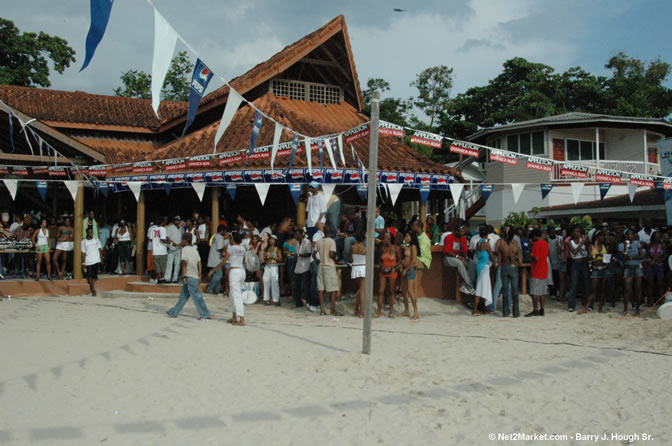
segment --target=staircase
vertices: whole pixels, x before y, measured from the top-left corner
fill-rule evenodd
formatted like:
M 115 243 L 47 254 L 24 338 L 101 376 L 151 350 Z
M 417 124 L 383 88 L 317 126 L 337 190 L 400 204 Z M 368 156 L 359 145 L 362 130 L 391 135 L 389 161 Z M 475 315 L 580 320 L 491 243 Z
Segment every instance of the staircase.
M 459 203 L 454 203 L 444 211 L 445 221 L 447 222 L 451 222 L 459 218 L 466 220 L 470 219 L 485 206 L 485 201 L 482 196 L 480 184 L 472 184 L 470 189 L 463 193 Z

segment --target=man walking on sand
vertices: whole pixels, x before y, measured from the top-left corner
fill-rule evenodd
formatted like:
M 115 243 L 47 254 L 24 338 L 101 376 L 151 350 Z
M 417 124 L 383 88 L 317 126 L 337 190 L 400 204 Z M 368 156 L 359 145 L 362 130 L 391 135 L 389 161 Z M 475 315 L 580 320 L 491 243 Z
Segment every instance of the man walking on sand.
M 182 237 L 182 252 L 181 257 L 182 269 L 181 278 L 183 285 L 177 304 L 166 313 L 171 317 L 177 317 L 189 298 L 191 297 L 197 310 L 200 315 L 199 320 L 205 320 L 210 319 L 210 315 L 202 294 L 199 288 L 202 268 L 199 252 L 192 245 L 192 238 L 191 234 L 185 233 Z
M 93 228 L 89 227 L 86 231 L 86 238 L 81 242 L 82 262 L 82 269 L 89 285 L 92 296 L 96 296 L 94 281 L 98 279 L 98 270 L 102 257 L 101 250 L 102 250 L 99 239 L 93 237 Z

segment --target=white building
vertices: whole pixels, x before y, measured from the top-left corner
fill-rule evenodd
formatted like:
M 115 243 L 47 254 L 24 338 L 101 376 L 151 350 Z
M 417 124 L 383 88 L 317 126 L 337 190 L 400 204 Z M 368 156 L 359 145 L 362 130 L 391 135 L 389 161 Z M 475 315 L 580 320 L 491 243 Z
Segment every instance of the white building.
M 595 169 L 608 169 L 641 174 L 660 175 L 657 141 L 672 136 L 672 124 L 658 119 L 613 116 L 584 113 L 569 113 L 560 115 L 509 124 L 481 130 L 467 138 L 471 142 L 522 154 L 535 156 L 592 168 L 587 179 L 578 179 L 561 175 L 560 166 L 556 164 L 551 172 L 543 172 L 527 168 L 524 159 L 520 159 L 517 166 L 487 161 L 481 165 L 484 170 L 487 183 L 497 184 L 484 209 L 487 221 L 493 224 L 500 224 L 510 212 L 530 211 L 534 207 L 560 206 L 575 203 L 568 182 L 579 181 L 586 183 L 580 198 L 580 202 L 600 200 L 599 186 L 595 180 Z M 526 184 L 518 203 L 514 203 L 510 183 L 522 183 Z M 622 185 L 613 185 L 607 196 L 628 194 L 627 177 Z M 542 201 L 539 184 L 554 183 L 554 190 Z

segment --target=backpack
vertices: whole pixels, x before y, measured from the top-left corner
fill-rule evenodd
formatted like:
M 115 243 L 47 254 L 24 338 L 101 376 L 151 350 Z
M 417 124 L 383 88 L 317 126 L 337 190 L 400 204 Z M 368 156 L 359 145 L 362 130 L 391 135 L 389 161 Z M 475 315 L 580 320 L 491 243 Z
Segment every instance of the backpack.
M 258 257 L 253 250 L 247 250 L 244 256 L 244 261 L 247 272 L 255 272 L 259 270 L 261 265 Z

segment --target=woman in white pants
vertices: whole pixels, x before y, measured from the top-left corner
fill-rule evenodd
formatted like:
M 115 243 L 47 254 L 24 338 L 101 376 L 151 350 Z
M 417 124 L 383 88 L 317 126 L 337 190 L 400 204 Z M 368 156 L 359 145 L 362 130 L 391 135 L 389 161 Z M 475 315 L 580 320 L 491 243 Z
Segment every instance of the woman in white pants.
M 242 326 L 246 325 L 244 314 L 244 306 L 242 294 L 242 288 L 245 281 L 245 272 L 244 263 L 245 249 L 241 244 L 241 236 L 236 232 L 231 234 L 230 242 L 223 260 L 207 274 L 211 277 L 218 270 L 228 265 L 229 271 L 228 280 L 229 278 L 229 297 L 232 308 L 232 318 L 227 321 L 235 326 Z
M 268 246 L 265 253 L 265 264 L 263 277 L 264 291 L 264 302 L 266 306 L 271 305 L 271 297 L 275 306 L 280 306 L 279 272 L 278 263 L 282 261 L 282 254 L 280 250 L 276 245 L 278 237 L 272 234 L 268 241 Z

